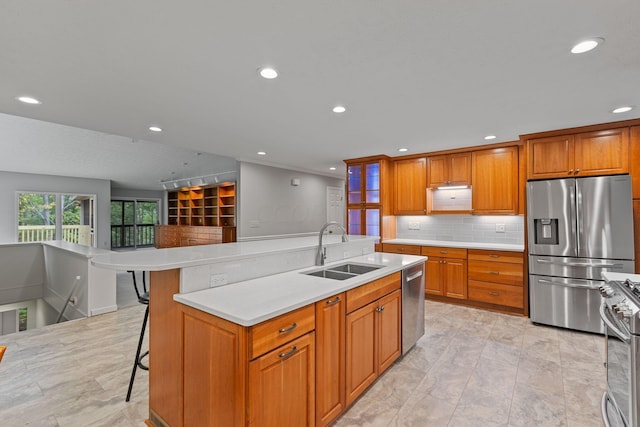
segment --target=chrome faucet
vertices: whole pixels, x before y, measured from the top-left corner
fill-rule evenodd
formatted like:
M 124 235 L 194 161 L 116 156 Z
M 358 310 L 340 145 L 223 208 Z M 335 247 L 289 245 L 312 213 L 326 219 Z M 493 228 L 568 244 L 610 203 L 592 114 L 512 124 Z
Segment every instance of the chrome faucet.
M 326 248 L 323 248 L 323 235 L 326 229 L 331 226 L 335 226 L 341 229 L 342 233 L 342 242 L 348 242 L 348 238 L 347 233 L 344 227 L 335 221 L 330 221 L 332 222 L 328 222 L 321 227 L 319 234 L 319 242 L 316 256 L 316 260 L 315 264 L 319 266 L 323 266 L 326 258 Z

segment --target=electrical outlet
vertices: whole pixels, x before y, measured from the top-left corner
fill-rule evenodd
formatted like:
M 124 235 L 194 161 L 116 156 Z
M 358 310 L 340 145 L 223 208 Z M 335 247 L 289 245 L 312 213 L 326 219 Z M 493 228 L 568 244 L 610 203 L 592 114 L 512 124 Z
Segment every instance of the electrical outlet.
M 408 226 L 409 230 L 420 230 L 420 223 L 418 222 L 409 222 Z
M 253 220 L 249 221 L 249 228 L 259 228 L 260 225 L 259 220 Z
M 504 233 L 506 232 L 506 228 L 505 224 L 496 224 L 496 228 L 495 229 L 496 233 Z
M 209 285 L 210 287 L 214 287 L 223 285 L 227 284 L 228 279 L 228 275 L 223 273 L 224 274 L 214 274 L 210 276 L 210 281 Z

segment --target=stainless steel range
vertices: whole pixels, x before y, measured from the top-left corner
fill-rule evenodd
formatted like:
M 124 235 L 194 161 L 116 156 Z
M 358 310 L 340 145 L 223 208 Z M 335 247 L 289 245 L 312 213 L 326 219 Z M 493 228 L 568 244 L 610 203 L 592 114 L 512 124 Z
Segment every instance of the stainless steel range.
M 607 379 L 607 390 L 603 396 L 602 403 L 602 417 L 606 426 L 640 427 L 640 387 L 638 375 L 640 374 L 640 282 L 627 281 L 610 281 L 599 289 L 603 297 L 603 303 L 600 309 L 600 316 L 605 326 L 605 336 Z

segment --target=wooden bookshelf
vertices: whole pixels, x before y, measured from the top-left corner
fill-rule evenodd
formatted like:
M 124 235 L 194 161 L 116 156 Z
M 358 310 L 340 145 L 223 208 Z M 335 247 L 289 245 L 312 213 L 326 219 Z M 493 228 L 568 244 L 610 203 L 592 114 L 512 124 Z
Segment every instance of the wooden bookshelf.
M 236 204 L 235 183 L 224 183 L 219 185 L 186 187 L 168 192 L 167 199 L 168 218 L 167 225 L 156 226 L 156 247 L 158 248 L 232 242 L 236 242 Z

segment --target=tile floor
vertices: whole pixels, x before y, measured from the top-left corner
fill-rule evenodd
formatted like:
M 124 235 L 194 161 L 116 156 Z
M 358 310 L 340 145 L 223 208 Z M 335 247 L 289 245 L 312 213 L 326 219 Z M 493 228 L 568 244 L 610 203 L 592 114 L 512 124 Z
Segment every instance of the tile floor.
M 605 387 L 603 336 L 532 325 L 528 319 L 438 303 L 426 302 L 426 333 L 413 350 L 397 363 L 345 414 L 338 420 L 335 426 L 483 426 L 602 426 L 599 411 L 599 400 Z M 0 426 L 143 426 L 148 410 L 147 372 L 139 371 L 131 403 L 124 402 L 144 306 L 134 306 L 108 314 L 16 334 L 0 337 L 0 344 L 9 346 L 0 367 Z

